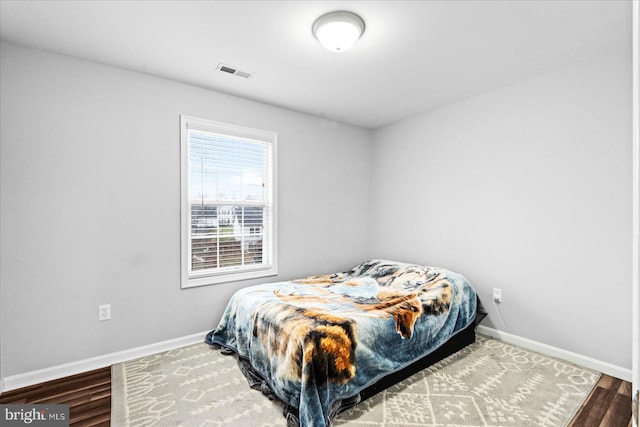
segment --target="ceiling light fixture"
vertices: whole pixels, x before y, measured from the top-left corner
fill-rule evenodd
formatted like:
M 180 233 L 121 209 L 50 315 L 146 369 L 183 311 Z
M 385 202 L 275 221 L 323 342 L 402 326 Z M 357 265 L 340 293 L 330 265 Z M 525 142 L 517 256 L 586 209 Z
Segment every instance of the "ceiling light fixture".
M 315 38 L 327 49 L 333 52 L 342 52 L 351 48 L 362 35 L 365 29 L 365 24 L 362 18 L 356 14 L 348 11 L 334 11 L 321 16 L 315 21 L 312 27 L 312 31 Z

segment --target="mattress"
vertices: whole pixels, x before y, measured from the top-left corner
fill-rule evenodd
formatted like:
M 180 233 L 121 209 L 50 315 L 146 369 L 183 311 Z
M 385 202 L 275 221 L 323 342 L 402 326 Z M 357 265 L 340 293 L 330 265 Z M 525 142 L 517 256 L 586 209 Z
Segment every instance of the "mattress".
M 329 426 L 337 413 L 359 401 L 364 394 L 371 392 L 383 378 L 387 381 L 435 352 L 461 332 L 471 328 L 476 317 L 477 297 L 475 290 L 464 276 L 446 269 L 381 260 L 369 260 L 346 271 L 283 282 L 263 284 L 241 289 L 232 296 L 216 329 L 209 333 L 206 340 L 209 344 L 237 354 L 247 379 L 286 404 L 290 424 L 304 427 Z

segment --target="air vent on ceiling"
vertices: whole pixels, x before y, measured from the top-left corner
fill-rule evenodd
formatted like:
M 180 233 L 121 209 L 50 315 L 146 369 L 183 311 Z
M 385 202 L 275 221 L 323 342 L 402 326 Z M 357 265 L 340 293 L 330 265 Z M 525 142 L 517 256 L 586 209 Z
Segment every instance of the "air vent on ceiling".
M 245 78 L 251 78 L 253 75 L 253 73 L 240 70 L 235 67 L 228 65 L 220 63 L 217 68 L 219 71 Z

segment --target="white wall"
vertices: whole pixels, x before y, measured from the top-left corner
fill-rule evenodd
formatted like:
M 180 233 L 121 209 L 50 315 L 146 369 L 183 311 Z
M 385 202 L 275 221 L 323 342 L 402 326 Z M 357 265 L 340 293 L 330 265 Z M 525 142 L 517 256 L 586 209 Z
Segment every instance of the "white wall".
M 634 403 L 636 412 L 640 414 L 640 402 L 638 402 L 640 391 L 640 2 L 636 1 L 633 5 L 633 115 L 634 121 L 633 125 L 634 151 L 633 201 L 634 217 L 633 263 L 633 288 L 632 295 L 633 301 L 632 326 L 632 381 L 633 389 L 632 396 L 636 397 Z M 634 423 L 638 427 L 640 421 L 637 416 Z
M 620 54 L 569 67 L 410 118 L 374 132 L 372 192 L 372 257 L 396 258 L 447 267 L 465 274 L 476 287 L 489 312 L 488 326 L 625 368 L 631 368 L 631 173 L 632 169 L 631 106 L 631 60 L 629 54 Z M 503 288 L 502 323 L 491 300 L 491 288 Z
M 277 280 L 341 270 L 359 263 L 368 253 L 368 237 L 370 132 L 365 130 L 151 76 L 4 43 L 0 45 L 0 160 L 1 250 L 0 301 L 2 360 L 2 377 L 14 375 L 183 336 L 214 328 L 233 291 L 256 281 L 180 290 L 179 114 L 185 114 L 278 132 L 280 272 Z M 112 321 L 97 322 L 97 305 L 111 303 Z
M 566 68 L 411 118 L 371 133 L 361 129 L 155 77 L 2 43 L 0 49 L 0 364 L 1 378 L 187 335 L 214 328 L 232 292 L 255 281 L 180 290 L 179 155 L 179 114 L 186 114 L 279 132 L 280 279 L 345 269 L 371 255 L 448 267 L 467 275 L 488 303 L 492 286 L 504 289 L 503 325 L 489 302 L 489 326 L 623 367 L 630 367 L 631 139 L 630 57 L 614 56 Z M 113 320 L 97 323 L 97 305 L 112 303 Z

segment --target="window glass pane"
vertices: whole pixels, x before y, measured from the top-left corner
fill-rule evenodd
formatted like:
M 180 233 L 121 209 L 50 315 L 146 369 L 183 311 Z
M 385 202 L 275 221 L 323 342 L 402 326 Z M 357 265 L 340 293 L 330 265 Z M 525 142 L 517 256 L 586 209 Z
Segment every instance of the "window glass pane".
M 274 242 L 273 229 L 273 176 L 272 154 L 275 134 L 238 127 L 240 134 L 264 134 L 268 136 L 265 140 L 251 139 L 215 131 L 210 129 L 235 130 L 233 126 L 193 119 L 200 124 L 187 123 L 183 141 L 184 159 L 188 168 L 185 176 L 188 182 L 184 186 L 188 209 L 187 222 L 188 231 L 187 246 L 183 246 L 183 258 L 186 254 L 188 272 L 187 279 L 231 274 L 258 269 L 266 269 L 273 275 L 276 270 L 272 263 Z
M 191 211 L 192 270 L 199 270 L 255 264 L 261 264 L 263 260 L 263 254 L 264 206 L 225 206 L 192 204 Z

